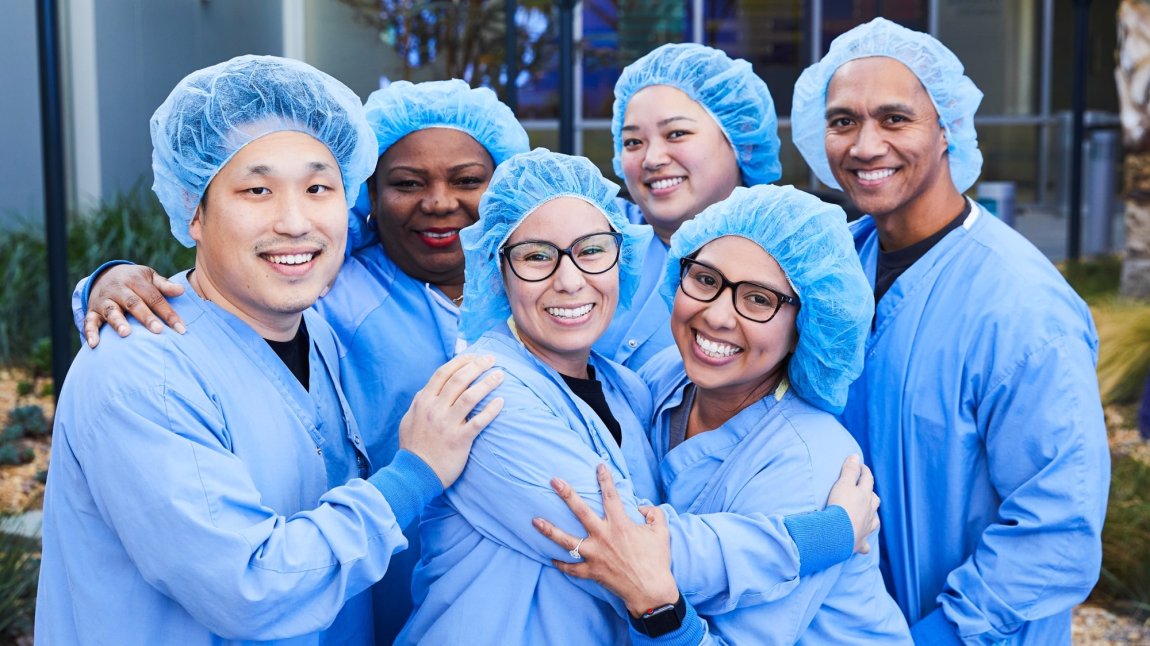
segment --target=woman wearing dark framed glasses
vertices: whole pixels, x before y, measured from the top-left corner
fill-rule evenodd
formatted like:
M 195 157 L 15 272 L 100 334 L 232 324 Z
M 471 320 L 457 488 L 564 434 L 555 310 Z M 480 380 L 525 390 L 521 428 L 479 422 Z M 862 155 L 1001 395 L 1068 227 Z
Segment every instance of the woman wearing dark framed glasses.
M 650 392 L 635 373 L 591 350 L 619 307 L 627 307 L 638 286 L 650 228 L 628 223 L 615 204 L 617 189 L 588 160 L 537 150 L 511 158 L 496 170 L 480 205 L 480 221 L 461 232 L 467 267 L 460 332 L 471 343 L 467 352 L 493 355 L 506 378 L 494 394 L 506 402 L 501 414 L 477 439 L 461 478 L 425 511 L 420 530 L 424 554 L 414 576 L 415 611 L 397 641 L 404 643 L 535 644 L 611 644 L 646 638 L 646 623 L 631 624 L 663 596 L 689 620 L 695 604 L 723 605 L 734 593 L 772 598 L 784 592 L 798 577 L 801 569 L 842 559 L 870 532 L 871 486 L 851 481 L 843 486 L 844 503 L 857 515 L 857 523 L 822 520 L 819 529 L 833 532 L 846 553 L 829 554 L 823 545 L 799 544 L 790 539 L 791 524 L 781 516 L 712 514 L 704 518 L 645 506 L 660 498 L 654 470 L 657 461 L 645 434 L 652 412 Z M 554 560 L 579 561 L 579 542 L 558 546 L 532 528 L 536 517 L 550 517 L 572 532 L 579 524 L 551 489 L 552 477 L 568 479 L 590 505 L 599 505 L 598 464 L 617 487 L 619 503 L 628 522 L 642 523 L 646 515 L 667 513 L 677 580 L 683 582 L 686 598 L 679 600 L 675 580 L 665 576 L 648 580 L 652 593 L 627 600 L 595 583 L 569 578 L 558 569 Z M 690 558 L 694 549 L 724 556 L 703 561 Z M 685 627 L 703 636 L 700 623 Z
M 752 518 L 764 513 L 800 514 L 824 509 L 843 460 L 859 453 L 858 445 L 834 417 L 844 406 L 848 386 L 862 370 L 863 346 L 873 313 L 872 293 L 857 258 L 842 210 L 790 187 L 758 186 L 740 189 L 685 224 L 673 235 L 661 293 L 671 305 L 670 329 L 677 345 L 654 356 L 640 372 L 654 394 L 654 420 L 650 435 L 665 502 L 680 513 L 706 518 L 722 513 Z M 706 644 L 793 644 L 911 643 L 907 623 L 885 588 L 878 566 L 877 534 L 870 537 L 870 548 L 822 571 L 806 574 L 773 600 L 735 589 L 724 604 L 698 604 L 696 618 L 679 614 L 668 592 L 639 616 L 657 630 L 682 625 L 664 638 L 673 640 L 695 623 Z M 667 527 L 655 518 L 640 526 L 623 514 L 610 478 L 602 478 L 605 519 L 564 481 L 555 487 L 584 526 L 571 533 L 542 522 L 537 527 L 561 547 L 578 543 L 583 562 L 559 566 L 564 572 L 596 581 L 620 594 L 629 608 L 644 605 L 670 579 L 690 590 L 677 571 L 679 554 L 668 557 Z M 773 546 L 731 527 L 719 527 L 726 544 L 738 543 L 761 554 L 743 563 L 749 573 L 758 573 L 773 556 Z M 692 558 L 702 561 L 729 559 L 702 542 L 691 545 Z

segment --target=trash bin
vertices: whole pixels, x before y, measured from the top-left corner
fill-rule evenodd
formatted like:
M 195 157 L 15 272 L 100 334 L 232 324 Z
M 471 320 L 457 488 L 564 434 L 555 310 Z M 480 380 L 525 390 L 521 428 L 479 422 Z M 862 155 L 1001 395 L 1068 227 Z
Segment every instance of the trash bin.
M 1118 188 L 1118 161 L 1120 153 L 1120 142 L 1119 131 L 1115 129 L 1094 129 L 1088 132 L 1084 160 L 1084 181 L 1083 192 L 1084 202 L 1083 253 L 1087 255 L 1107 254 L 1113 251 L 1112 232 Z
M 1015 223 L 1015 182 L 1001 182 L 989 181 L 978 183 L 976 191 L 976 200 L 992 214 L 1013 228 Z

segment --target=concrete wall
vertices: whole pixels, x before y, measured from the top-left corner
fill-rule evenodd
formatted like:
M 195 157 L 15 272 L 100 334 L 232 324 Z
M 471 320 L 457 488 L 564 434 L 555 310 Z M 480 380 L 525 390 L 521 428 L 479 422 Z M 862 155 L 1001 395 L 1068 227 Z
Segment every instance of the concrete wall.
M 98 113 L 100 178 L 96 184 L 104 196 L 129 188 L 141 180 L 151 183 L 149 121 L 151 115 L 179 80 L 190 72 L 241 54 L 281 54 L 283 49 L 281 6 L 279 0 L 100 0 L 98 10 L 92 12 L 97 97 L 76 97 L 76 110 L 84 110 L 95 104 Z
M 8 227 L 25 218 L 37 224 L 43 220 L 42 163 L 40 140 L 39 87 L 37 56 L 36 0 L 6 0 L 3 18 L 0 22 L 0 76 L 0 96 L 5 97 L 0 103 L 0 160 L 0 227 Z

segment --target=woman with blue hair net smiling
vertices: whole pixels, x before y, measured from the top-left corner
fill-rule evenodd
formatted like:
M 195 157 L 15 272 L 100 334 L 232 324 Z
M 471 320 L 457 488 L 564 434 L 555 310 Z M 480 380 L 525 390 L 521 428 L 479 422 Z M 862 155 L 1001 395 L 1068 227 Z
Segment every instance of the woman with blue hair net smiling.
M 746 60 L 729 58 L 723 51 L 698 44 L 671 44 L 660 46 L 626 67 L 616 83 L 612 123 L 614 172 L 625 182 L 633 204 L 620 199 L 620 207 L 631 221 L 651 224 L 656 234 L 646 248 L 645 267 L 634 308 L 620 313 L 595 349 L 635 370 L 672 342 L 666 323 L 670 312 L 657 292 L 669 240 L 678 227 L 710 205 L 727 197 L 736 186 L 751 186 L 776 181 L 780 176 L 778 122 L 771 93 Z
M 749 599 L 773 600 L 797 585 L 798 577 L 845 558 L 870 530 L 873 493 L 850 481 L 840 490 L 844 503 L 858 515 L 854 523 L 840 507 L 834 511 L 837 545 L 793 542 L 788 532 L 800 538 L 827 518 L 816 514 L 792 518 L 759 514 L 691 516 L 640 508 L 658 495 L 653 454 L 644 432 L 652 411 L 649 391 L 634 373 L 590 349 L 619 307 L 627 307 L 636 292 L 650 229 L 627 223 L 616 203 L 617 186 L 603 178 L 589 160 L 538 150 L 511 158 L 497 169 L 480 205 L 481 219 L 461 233 L 468 266 L 461 329 L 471 352 L 492 355 L 507 378 L 493 394 L 507 402 L 502 412 L 477 440 L 461 478 L 425 511 L 421 527 L 424 554 L 414 576 L 415 611 L 400 637 L 399 643 L 617 643 L 627 638 L 629 612 L 620 599 L 597 584 L 566 577 L 553 560 L 579 557 L 578 544 L 560 548 L 530 527 L 535 517 L 566 518 L 565 527 L 573 530 L 577 523 L 550 487 L 552 477 L 559 474 L 593 505 L 598 504 L 600 482 L 592 473 L 596 464 L 616 483 L 626 518 L 641 523 L 645 513 L 667 513 L 676 577 L 685 586 L 684 612 L 718 611 Z M 632 640 L 645 637 L 631 630 Z
M 464 259 L 457 232 L 477 220 L 479 199 L 497 165 L 528 148 L 528 136 L 511 111 L 489 88 L 470 88 L 463 80 L 419 82 L 398 81 L 370 95 L 364 106 L 376 142 L 375 172 L 362 187 L 348 187 L 348 196 L 360 195 L 349 220 L 349 254 L 330 290 L 315 305 L 335 330 L 342 345 L 341 368 L 344 391 L 361 429 L 373 464 L 388 464 L 397 449 L 396 428 L 415 394 L 457 350 L 459 307 L 463 289 Z M 155 288 L 170 293 L 167 281 L 147 268 L 121 264 L 96 275 L 91 298 L 81 292 L 76 303 L 78 326 L 84 305 L 93 305 L 83 325 L 92 346 L 99 323 L 106 317 L 115 327 L 128 329 L 115 304 L 146 322 L 154 332 L 163 328 L 146 306 L 153 302 L 157 313 L 179 331 L 183 325 Z M 394 637 L 410 612 L 410 573 L 419 554 L 418 533 L 413 525 L 407 532 L 410 548 L 397 556 L 377 590 L 377 636 L 384 642 Z
M 642 373 L 654 396 L 653 449 L 659 461 L 659 484 L 668 504 L 685 514 L 802 513 L 822 509 L 843 460 L 860 449 L 834 416 L 843 409 L 849 384 L 862 371 L 864 342 L 874 308 L 870 290 L 855 253 L 842 210 L 790 187 L 737 188 L 732 195 L 681 226 L 672 239 L 660 295 L 673 306 L 670 325 L 676 343 L 645 364 Z M 877 536 L 869 538 L 875 549 L 805 577 L 777 599 L 700 612 L 701 620 L 687 617 L 671 605 L 646 611 L 637 621 L 660 625 L 682 618 L 676 637 L 692 629 L 708 633 L 702 643 L 769 644 L 911 643 L 907 624 L 884 586 L 878 563 Z M 655 581 L 690 589 L 667 559 L 667 539 L 656 521 L 640 528 L 622 513 L 610 479 L 603 479 L 606 521 L 571 492 L 579 488 L 560 481 L 556 487 L 590 534 L 580 545 L 584 562 L 559 566 L 565 573 L 594 580 L 620 593 L 629 609 L 650 608 L 644 597 Z M 576 542 L 576 537 L 541 521 L 538 528 L 562 547 Z M 696 560 L 723 559 L 704 543 L 689 546 Z M 758 563 L 771 560 L 774 546 L 761 541 Z

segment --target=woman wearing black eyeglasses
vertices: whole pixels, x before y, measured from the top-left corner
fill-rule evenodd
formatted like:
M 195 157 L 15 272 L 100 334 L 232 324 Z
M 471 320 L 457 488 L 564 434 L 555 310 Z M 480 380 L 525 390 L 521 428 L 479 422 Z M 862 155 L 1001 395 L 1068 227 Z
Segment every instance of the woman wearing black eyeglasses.
M 467 262 L 460 333 L 472 344 L 467 351 L 493 355 L 505 381 L 493 394 L 506 402 L 500 416 L 475 440 L 466 469 L 452 487 L 426 508 L 421 525 L 422 556 L 413 578 L 415 609 L 398 643 L 541 644 L 611 644 L 646 637 L 628 621 L 635 609 L 598 584 L 566 577 L 552 560 L 580 560 L 579 543 L 558 547 L 531 528 L 534 518 L 547 515 L 571 531 L 579 525 L 550 487 L 552 476 L 564 477 L 595 506 L 600 498 L 594 467 L 601 464 L 617 487 L 621 513 L 635 523 L 658 511 L 644 506 L 660 499 L 654 469 L 656 462 L 645 432 L 652 413 L 650 391 L 633 372 L 591 350 L 619 307 L 626 306 L 637 289 L 650 228 L 629 224 L 615 204 L 616 186 L 604 178 L 590 161 L 540 149 L 511 158 L 497 169 L 480 204 L 480 220 L 460 233 Z M 716 514 L 703 518 L 679 514 L 666 506 L 679 580 L 684 586 L 683 617 L 693 617 L 691 604 L 724 603 L 733 590 L 772 598 L 795 583 L 802 567 L 846 557 L 869 531 L 870 483 L 846 482 L 846 502 L 858 522 L 814 524 L 844 542 L 846 554 L 829 555 L 822 544 L 808 550 L 790 539 L 791 524 L 781 516 Z M 653 594 L 633 602 L 642 605 L 679 600 L 674 579 L 651 579 Z M 699 561 L 690 557 L 697 548 L 725 556 Z M 752 572 L 742 566 L 753 555 L 763 562 Z
M 754 517 L 762 513 L 793 514 L 823 510 L 843 460 L 860 449 L 834 416 L 843 409 L 848 387 L 861 371 L 865 336 L 873 314 L 873 300 L 840 209 L 790 187 L 758 186 L 740 189 L 683 225 L 672 238 L 662 293 L 672 306 L 670 326 L 676 345 L 655 356 L 640 371 L 654 394 L 655 415 L 650 437 L 657 458 L 659 483 L 666 502 L 679 513 L 705 518 L 722 513 Z M 907 624 L 885 588 L 879 569 L 876 533 L 869 550 L 819 572 L 809 573 L 771 600 L 750 590 L 734 590 L 720 603 L 697 604 L 698 618 L 680 616 L 673 603 L 643 609 L 638 618 L 657 628 L 682 624 L 663 639 L 672 639 L 696 625 L 705 629 L 704 643 L 757 644 L 910 643 Z M 621 595 L 628 607 L 641 607 L 653 584 L 674 578 L 684 591 L 690 588 L 671 567 L 666 536 L 659 521 L 638 525 L 621 514 L 611 479 L 603 478 L 605 520 L 592 511 L 565 481 L 555 485 L 590 534 L 579 544 L 584 563 L 559 565 L 563 572 L 592 579 Z M 761 551 L 741 564 L 749 576 L 768 573 L 774 547 L 735 526 L 716 528 L 726 543 Z M 584 530 L 569 534 L 542 521 L 536 526 L 562 547 L 577 543 Z M 692 551 L 696 560 L 731 559 L 701 542 Z

